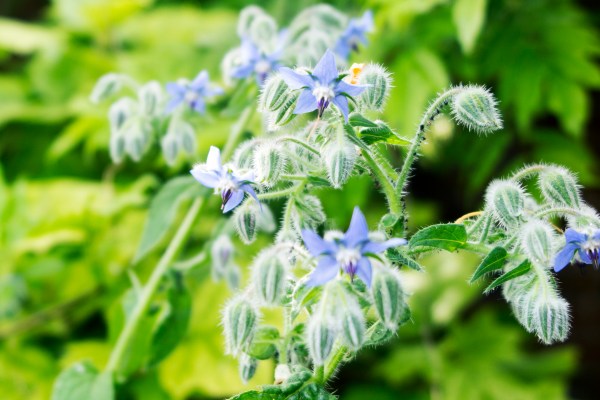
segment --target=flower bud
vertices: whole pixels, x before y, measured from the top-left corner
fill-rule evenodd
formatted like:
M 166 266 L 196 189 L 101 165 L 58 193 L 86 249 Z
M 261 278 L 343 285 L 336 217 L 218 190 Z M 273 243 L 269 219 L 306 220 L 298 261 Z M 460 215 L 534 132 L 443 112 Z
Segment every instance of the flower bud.
M 382 66 L 374 64 L 367 64 L 357 75 L 357 84 L 367 86 L 358 98 L 359 105 L 369 110 L 380 112 L 383 110 L 392 85 L 392 81 L 390 73 L 384 68 Z
M 162 137 L 161 142 L 161 147 L 163 155 L 168 165 L 173 165 L 176 159 L 179 152 L 179 141 L 176 135 L 171 133 L 167 133 L 166 135 Z
M 126 151 L 134 161 L 138 162 L 149 147 L 151 135 L 151 126 L 145 120 L 133 120 L 122 128 L 126 131 L 125 136 L 125 147 Z
M 242 295 L 238 295 L 231 300 L 225 307 L 223 319 L 223 324 L 226 341 L 226 347 L 227 353 L 236 355 L 250 344 L 257 325 L 258 317 L 258 312 L 248 298 Z
M 264 84 L 260 94 L 259 105 L 261 111 L 269 111 L 273 112 L 279 110 L 292 95 L 288 85 L 284 82 L 279 73 L 275 73 L 269 77 Z
M 326 318 L 318 312 L 309 319 L 306 329 L 306 342 L 309 352 L 314 364 L 318 366 L 323 365 L 331 353 L 336 336 L 336 332 L 333 324 L 330 319 Z
M 497 102 L 492 94 L 486 88 L 479 86 L 469 85 L 461 88 L 460 92 L 454 96 L 451 104 L 453 116 L 457 123 L 461 124 L 471 130 L 481 133 L 489 133 L 502 128 L 502 123 L 500 115 L 496 107 Z
M 249 201 L 245 201 L 242 205 L 238 207 L 234 210 L 233 219 L 234 225 L 239 236 L 243 243 L 250 244 L 256 239 L 256 232 L 258 215 L 260 212 L 259 208 L 253 206 Z
M 241 11 L 238 22 L 238 35 L 241 37 L 248 37 L 265 52 L 269 52 L 273 50 L 274 39 L 276 41 L 277 33 L 277 24 L 263 9 L 257 6 L 248 6 Z
M 196 151 L 197 145 L 196 140 L 196 136 L 194 128 L 188 123 L 181 120 L 175 127 L 178 136 L 180 148 L 188 154 L 193 155 Z
M 264 204 L 258 205 L 257 203 L 253 203 L 253 206 L 258 209 L 258 215 L 257 219 L 256 224 L 257 229 L 263 232 L 270 233 L 274 232 L 276 228 L 276 222 L 272 212 L 268 206 Z
M 155 81 L 151 81 L 142 86 L 138 91 L 138 96 L 141 108 L 141 112 L 149 116 L 154 116 L 160 113 L 161 109 L 160 107 L 163 99 L 163 91 L 162 87 L 159 82 Z
M 291 217 L 294 228 L 299 232 L 303 229 L 314 229 L 319 225 L 325 221 L 326 217 L 320 201 L 316 196 L 308 195 L 304 195 L 295 197 L 289 206 L 292 207 L 291 213 Z
M 126 154 L 125 143 L 125 137 L 123 133 L 119 131 L 115 132 L 112 132 L 110 138 L 109 147 L 109 151 L 112 161 L 117 164 L 121 162 Z
M 262 251 L 257 257 L 253 264 L 253 284 L 257 291 L 258 297 L 260 301 L 268 305 L 278 305 L 284 295 L 288 277 L 288 262 L 285 258 L 285 254 L 281 254 L 281 251 L 274 247 Z
M 274 326 L 261 326 L 256 330 L 251 344 L 248 350 L 248 354 L 257 359 L 261 360 L 265 360 L 273 356 L 277 350 L 274 341 L 279 338 L 279 331 Z
M 285 168 L 286 160 L 280 145 L 272 141 L 266 141 L 257 147 L 254 152 L 253 164 L 257 177 L 257 181 L 269 187 L 275 185 L 278 181 L 279 177 Z
M 555 253 L 554 243 L 555 237 L 552 227 L 548 223 L 538 220 L 531 220 L 524 225 L 521 232 L 521 247 L 529 260 L 543 266 L 548 267 L 551 265 L 551 261 Z
M 270 131 L 274 131 L 287 124 L 293 120 L 296 116 L 294 112 L 298 95 L 294 92 L 290 92 L 287 97 L 281 106 L 276 110 L 271 112 L 267 112 L 268 130 Z
M 344 139 L 341 140 L 333 141 L 323 149 L 324 159 L 329 180 L 334 188 L 341 188 L 351 175 L 356 161 L 357 155 L 356 151 L 353 145 Z
M 345 344 L 352 350 L 358 350 L 363 344 L 365 340 L 366 328 L 365 319 L 357 300 L 353 296 L 348 293 L 346 296 L 346 301 L 339 305 L 344 306 L 340 308 L 340 333 Z
M 104 75 L 99 79 L 94 87 L 90 96 L 90 100 L 92 103 L 96 104 L 104 100 L 120 91 L 123 85 L 123 80 L 121 75 L 113 73 L 109 73 Z
M 211 255 L 211 262 L 213 279 L 218 280 L 226 275 L 226 272 L 233 260 L 234 247 L 230 238 L 226 235 L 220 235 L 212 244 L 210 251 Z
M 579 186 L 574 176 L 565 168 L 552 166 L 544 169 L 539 175 L 538 183 L 542 194 L 545 200 L 553 206 L 562 207 L 580 208 L 581 202 L 579 190 Z
M 235 290 L 239 288 L 241 279 L 241 273 L 240 269 L 238 265 L 232 263 L 226 270 L 224 277 L 227 284 L 230 289 Z
M 258 142 L 254 139 L 245 141 L 238 146 L 233 156 L 233 164 L 237 166 L 240 169 L 251 169 L 253 165 L 254 149 Z
M 407 321 L 410 317 L 410 311 L 405 301 L 405 297 L 399 276 L 395 271 L 391 271 L 386 268 L 379 268 L 374 275 L 371 290 L 373 300 L 377 314 L 387 329 L 395 332 L 399 325 Z
M 119 130 L 124 126 L 128 119 L 137 114 L 138 110 L 138 104 L 132 98 L 126 97 L 120 99 L 111 105 L 108 113 L 111 130 L 112 134 L 113 133 Z
M 239 375 L 245 385 L 254 375 L 255 375 L 258 363 L 256 359 L 252 357 L 245 353 L 242 353 L 239 358 Z
M 506 227 L 510 227 L 519 223 L 523 214 L 525 200 L 526 196 L 522 188 L 516 183 L 511 181 L 495 180 L 488 187 L 486 194 L 486 201 L 487 205 L 492 211 L 495 218 Z

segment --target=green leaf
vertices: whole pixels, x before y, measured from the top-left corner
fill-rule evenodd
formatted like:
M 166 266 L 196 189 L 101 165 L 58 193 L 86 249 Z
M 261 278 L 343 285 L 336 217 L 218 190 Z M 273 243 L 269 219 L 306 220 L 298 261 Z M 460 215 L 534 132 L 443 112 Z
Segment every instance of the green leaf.
M 274 343 L 279 337 L 279 330 L 272 326 L 259 326 L 252 339 L 252 342 L 247 352 L 250 356 L 260 360 L 266 360 L 273 356 L 277 350 Z
M 378 126 L 375 122 L 371 121 L 363 116 L 363 115 L 356 113 L 351 113 L 348 120 L 350 125 L 354 127 L 358 127 L 375 128 Z
M 458 32 L 458 38 L 464 53 L 469 54 L 471 53 L 473 49 L 484 22 L 487 4 L 487 0 L 457 0 L 454 4 L 452 14 L 454 23 Z
M 112 376 L 108 373 L 100 373 L 91 365 L 87 363 L 78 363 L 63 371 L 58 377 L 53 388 L 52 400 L 79 400 L 83 399 L 90 400 L 113 400 L 115 397 Z
M 162 320 L 156 332 L 153 337 L 151 348 L 151 355 L 150 364 L 155 365 L 170 354 L 184 336 L 187 330 L 191 314 L 192 302 L 192 298 L 189 292 L 182 282 L 176 281 L 169 290 L 168 295 L 169 312 L 167 317 Z
M 423 267 L 416 261 L 410 257 L 400 251 L 396 249 L 388 249 L 386 254 L 388 259 L 393 263 L 406 266 L 417 271 L 423 271 Z
M 492 282 L 484 291 L 484 293 L 488 293 L 496 287 L 508 281 L 523 275 L 530 271 L 531 267 L 531 264 L 529 260 L 525 260 L 518 266 L 502 275 Z
M 197 195 L 201 195 L 200 187 L 194 179 L 190 176 L 174 178 L 166 183 L 155 196 L 151 202 L 148 216 L 144 229 L 141 241 L 133 262 L 137 262 L 156 246 L 165 235 L 173 223 L 177 214 L 177 210 L 183 201 Z
M 260 391 L 253 390 L 239 394 L 230 398 L 229 400 L 283 400 L 283 396 L 278 395 L 264 392 Z
M 409 241 L 409 248 L 414 249 L 418 247 L 432 247 L 442 249 L 449 251 L 453 251 L 463 246 L 467 241 L 467 233 L 463 224 L 439 224 L 427 227 L 417 232 Z
M 486 256 L 478 267 L 473 275 L 470 280 L 470 284 L 474 282 L 482 276 L 487 273 L 501 268 L 505 265 L 508 255 L 507 251 L 501 247 L 496 247 Z

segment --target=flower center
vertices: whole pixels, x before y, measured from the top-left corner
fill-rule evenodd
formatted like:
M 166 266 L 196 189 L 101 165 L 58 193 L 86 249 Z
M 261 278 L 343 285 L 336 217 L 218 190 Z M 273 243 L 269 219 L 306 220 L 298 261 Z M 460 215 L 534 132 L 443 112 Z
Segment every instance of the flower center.
M 336 259 L 338 263 L 344 270 L 344 271 L 350 275 L 353 280 L 355 274 L 356 274 L 358 263 L 362 256 L 359 250 L 354 248 L 351 249 L 343 247 L 337 252 Z
M 592 261 L 593 265 L 597 268 L 599 264 L 600 256 L 600 241 L 591 239 L 590 239 L 581 245 L 582 250 L 586 252 L 586 253 Z
M 269 72 L 271 71 L 271 63 L 264 59 L 260 59 L 255 65 L 255 72 L 259 75 L 265 75 Z
M 318 116 L 321 117 L 324 111 L 328 106 L 331 100 L 335 95 L 334 91 L 330 86 L 326 86 L 319 84 L 317 84 L 312 93 L 317 100 L 318 108 Z
M 192 90 L 187 90 L 185 96 L 185 101 L 190 104 L 191 104 L 198 100 L 199 96 L 199 94 Z
M 225 205 L 230 199 L 234 192 L 238 190 L 238 186 L 230 176 L 230 174 L 226 174 L 221 180 L 219 184 L 215 190 L 221 193 L 222 201 L 221 209 L 224 209 Z

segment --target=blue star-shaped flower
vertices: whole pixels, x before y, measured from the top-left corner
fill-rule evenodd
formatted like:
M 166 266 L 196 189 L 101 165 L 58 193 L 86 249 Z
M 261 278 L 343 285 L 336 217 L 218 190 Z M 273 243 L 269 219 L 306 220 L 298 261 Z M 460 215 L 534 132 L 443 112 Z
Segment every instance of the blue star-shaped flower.
M 232 71 L 231 76 L 237 79 L 244 79 L 255 74 L 257 84 L 262 85 L 266 79 L 269 73 L 278 69 L 282 55 L 283 49 L 279 48 L 268 54 L 262 51 L 248 38 L 242 38 L 242 44 L 240 50 L 240 64 L 235 67 Z
M 571 228 L 568 228 L 565 233 L 566 246 L 556 255 L 554 269 L 557 273 L 570 263 L 574 256 L 582 263 L 587 264 L 593 264 L 597 269 L 600 256 L 600 230 L 596 230 L 593 234 L 589 235 L 588 234 L 579 232 Z
M 355 274 L 370 287 L 372 276 L 372 267 L 368 257 L 382 252 L 389 248 L 407 244 L 406 239 L 395 238 L 382 242 L 374 242 L 369 239 L 367 222 L 359 208 L 355 207 L 349 227 L 345 234 L 340 238 L 332 240 L 325 240 L 313 231 L 307 230 L 302 230 L 302 238 L 308 251 L 315 257 L 320 258 L 316 267 L 307 280 L 307 286 L 314 286 L 321 285 L 335 278 L 340 270 L 350 275 L 353 280 Z
M 215 189 L 215 193 L 220 193 L 222 200 L 222 204 L 221 208 L 224 214 L 228 212 L 240 204 L 244 198 L 244 192 L 252 196 L 258 203 L 258 199 L 254 190 L 250 185 L 254 178 L 253 173 L 249 172 L 240 176 L 229 166 L 221 164 L 220 151 L 217 147 L 211 146 L 208 156 L 206 164 L 200 165 L 196 165 L 190 172 L 194 178 L 204 186 Z
M 337 43 L 335 49 L 336 53 L 342 58 L 347 59 L 352 51 L 358 51 L 358 44 L 367 44 L 368 42 L 366 34 L 372 32 L 374 27 L 373 15 L 371 11 L 367 10 L 361 18 L 357 18 L 351 19 L 346 29 L 342 34 Z
M 207 70 L 202 70 L 191 83 L 186 79 L 180 79 L 176 82 L 167 83 L 166 89 L 170 96 L 170 100 L 166 108 L 166 113 L 171 113 L 182 104 L 186 104 L 195 111 L 201 114 L 205 113 L 206 103 L 206 98 L 224 93 L 222 89 L 211 84 Z
M 325 109 L 332 103 L 340 110 L 343 115 L 346 122 L 348 121 L 348 117 L 349 109 L 347 96 L 353 97 L 359 95 L 365 88 L 365 86 L 349 84 L 341 79 L 336 66 L 334 54 L 328 49 L 311 73 L 299 73 L 289 68 L 285 67 L 280 68 L 279 70 L 283 79 L 292 90 L 303 89 L 298 99 L 294 113 L 301 114 L 318 110 L 318 116 L 321 117 Z

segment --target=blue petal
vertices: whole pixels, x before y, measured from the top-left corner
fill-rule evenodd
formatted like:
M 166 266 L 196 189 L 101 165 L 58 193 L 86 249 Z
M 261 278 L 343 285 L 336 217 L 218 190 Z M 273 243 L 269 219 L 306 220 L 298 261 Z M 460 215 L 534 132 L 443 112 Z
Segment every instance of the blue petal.
M 582 263 L 587 264 L 592 264 L 592 260 L 588 254 L 588 253 L 579 248 L 578 255 L 579 258 Z
M 254 70 L 254 65 L 250 64 L 245 64 L 247 65 L 243 65 L 239 66 L 232 71 L 231 75 L 233 78 L 240 79 L 246 78 L 252 74 Z
M 343 95 L 337 95 L 333 100 L 333 102 L 341 112 L 344 116 L 345 122 L 348 122 L 348 117 L 349 111 L 348 102 L 347 98 Z
M 222 166 L 221 161 L 220 152 L 219 148 L 215 147 L 216 146 L 211 146 L 208 153 L 206 165 L 207 169 L 211 170 L 220 171 L 222 170 Z
M 165 112 L 168 114 L 172 113 L 183 101 L 183 98 L 181 97 L 177 98 L 172 98 L 167 104 L 165 108 Z
M 190 172 L 195 179 L 200 183 L 205 186 L 210 188 L 214 188 L 218 185 L 220 178 L 217 172 L 213 171 L 207 171 L 200 167 L 194 167 Z
M 244 184 L 239 188 L 249 194 L 259 205 L 261 210 L 262 210 L 262 205 L 259 200 L 254 190 L 250 185 L 246 184 Z
M 294 90 L 306 87 L 312 88 L 314 85 L 314 81 L 309 74 L 302 74 L 298 73 L 291 69 L 286 67 L 281 67 L 283 68 L 279 68 L 279 72 L 282 78 L 289 87 L 290 89 Z
M 311 254 L 315 257 L 319 256 L 323 254 L 333 254 L 335 251 L 335 246 L 333 243 L 326 241 L 317 234 L 310 230 L 304 229 L 301 233 L 302 238 L 304 242 L 305 246 Z
M 240 190 L 234 190 L 231 196 L 227 202 L 226 202 L 224 207 L 223 209 L 223 213 L 226 213 L 230 211 L 234 208 L 236 207 L 243 201 L 244 197 L 244 191 Z
M 351 220 L 350 225 L 344 236 L 344 240 L 348 248 L 353 248 L 362 243 L 368 240 L 368 226 L 366 220 L 364 216 L 358 207 L 355 207 L 353 213 Z
M 319 261 L 315 269 L 309 276 L 305 286 L 312 287 L 321 285 L 335 278 L 339 270 L 337 265 L 337 261 L 332 257 L 322 257 Z
M 366 86 L 362 85 L 353 85 L 346 82 L 342 80 L 337 84 L 336 89 L 336 93 L 345 93 L 353 97 L 357 96 L 363 92 L 366 88 Z
M 383 252 L 389 248 L 401 246 L 406 244 L 408 242 L 404 239 L 398 238 L 393 238 L 383 242 L 369 242 L 364 245 L 362 249 L 362 253 L 368 253 L 377 254 Z
M 581 233 L 571 228 L 568 228 L 565 232 L 565 239 L 567 243 L 581 243 L 587 240 L 587 235 L 583 233 Z
M 594 240 L 600 240 L 600 230 L 597 230 L 593 233 L 592 238 Z
M 556 255 L 554 265 L 554 271 L 557 272 L 561 271 L 564 267 L 568 265 L 571 261 L 575 252 L 578 247 L 576 244 L 569 243 Z
M 371 286 L 372 272 L 372 267 L 370 262 L 367 257 L 362 257 L 358 262 L 356 275 L 369 287 Z
M 321 84 L 327 85 L 333 81 L 338 78 L 339 74 L 335 62 L 335 57 L 333 53 L 328 49 L 320 60 L 315 67 L 313 71 L 313 75 L 318 79 Z
M 369 32 L 373 30 L 374 26 L 374 21 L 373 14 L 371 10 L 367 10 L 359 20 L 359 25 L 363 31 L 364 32 Z
M 194 91 L 198 91 L 204 88 L 208 84 L 209 78 L 208 72 L 206 70 L 202 70 L 194 79 L 190 85 L 190 86 Z
M 318 104 L 314 96 L 310 90 L 304 90 L 300 95 L 297 101 L 295 111 L 294 109 L 294 114 L 301 114 L 311 112 L 318 108 Z
M 184 96 L 186 89 L 184 86 L 174 82 L 171 82 L 166 84 L 166 89 L 169 94 L 174 97 L 178 97 L 182 98 Z
M 192 102 L 191 106 L 193 109 L 195 111 L 201 114 L 204 114 L 205 112 L 206 107 L 205 106 L 205 102 L 200 98 L 199 98 Z

